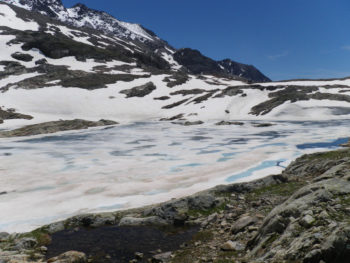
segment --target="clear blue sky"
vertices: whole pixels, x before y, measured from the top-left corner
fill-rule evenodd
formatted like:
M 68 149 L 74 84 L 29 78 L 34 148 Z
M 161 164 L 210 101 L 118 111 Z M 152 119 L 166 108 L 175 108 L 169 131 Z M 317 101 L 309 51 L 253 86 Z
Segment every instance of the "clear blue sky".
M 175 0 L 62 0 L 67 8 L 78 2 L 84 3 L 91 8 L 106 11 L 122 21 L 139 23 L 155 32 L 159 36 L 176 48 L 187 47 L 198 49 L 205 55 L 218 60 L 226 58 L 230 58 L 236 61 L 254 65 L 265 74 L 274 80 L 297 78 L 333 78 L 350 76 L 350 0 Z

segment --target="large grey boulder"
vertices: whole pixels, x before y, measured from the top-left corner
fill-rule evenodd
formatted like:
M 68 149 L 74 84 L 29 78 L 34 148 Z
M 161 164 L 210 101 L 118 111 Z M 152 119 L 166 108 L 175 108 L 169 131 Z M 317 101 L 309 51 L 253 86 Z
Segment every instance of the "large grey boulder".
M 231 228 L 231 232 L 234 234 L 236 234 L 242 231 L 244 231 L 244 229 L 250 225 L 251 225 L 257 222 L 258 221 L 257 218 L 253 217 L 249 215 L 244 215 L 236 221 L 232 226 Z

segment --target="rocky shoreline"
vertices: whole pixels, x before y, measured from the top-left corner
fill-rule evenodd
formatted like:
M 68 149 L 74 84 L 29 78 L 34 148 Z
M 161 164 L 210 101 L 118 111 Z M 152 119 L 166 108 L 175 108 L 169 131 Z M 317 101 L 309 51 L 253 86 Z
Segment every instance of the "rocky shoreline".
M 40 228 L 30 233 L 20 234 L 0 233 L 0 263 L 31 262 L 162 262 L 212 262 L 216 263 L 231 262 L 287 262 L 324 263 L 332 262 L 345 263 L 350 257 L 350 149 L 342 149 L 336 151 L 304 155 L 293 162 L 282 174 L 269 176 L 252 182 L 219 186 L 192 196 L 142 208 L 110 213 L 81 215 Z M 135 246 L 127 246 L 132 249 L 122 258 L 118 247 L 127 242 Z M 109 244 L 115 244 L 115 250 L 106 250 L 103 240 L 108 237 Z M 100 246 L 98 250 L 92 248 L 97 242 Z
M 79 130 L 95 127 L 115 125 L 119 123 L 112 121 L 108 120 L 90 121 L 78 119 L 72 120 L 63 120 L 48 122 L 41 123 L 32 125 L 28 125 L 14 130 L 6 131 L 0 131 L 0 138 L 18 137 L 25 136 L 48 134 L 64 131 Z

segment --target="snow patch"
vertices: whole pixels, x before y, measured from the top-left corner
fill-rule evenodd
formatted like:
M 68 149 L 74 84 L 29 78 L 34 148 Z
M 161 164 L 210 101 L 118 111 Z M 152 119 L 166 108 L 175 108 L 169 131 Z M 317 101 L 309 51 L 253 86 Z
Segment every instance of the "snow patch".
M 0 4 L 0 26 L 4 26 L 15 29 L 20 30 L 27 30 L 38 31 L 39 27 L 38 23 L 31 21 L 25 21 L 21 19 L 16 16 L 16 12 L 9 6 L 2 4 Z

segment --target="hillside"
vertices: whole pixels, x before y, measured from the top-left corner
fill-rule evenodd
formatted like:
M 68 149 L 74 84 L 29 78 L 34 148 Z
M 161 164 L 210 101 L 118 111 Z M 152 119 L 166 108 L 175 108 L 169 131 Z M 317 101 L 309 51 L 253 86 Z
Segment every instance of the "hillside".
M 121 36 L 116 33 L 105 35 L 90 27 L 71 27 L 80 25 L 68 21 L 61 22 L 63 15 L 42 14 L 1 3 L 1 34 L 0 89 L 2 93 L 0 100 L 1 110 L 31 116 L 30 120 L 21 121 L 3 117 L 2 129 L 16 128 L 20 126 L 64 119 L 84 119 L 93 121 L 108 119 L 119 122 L 125 122 L 141 120 L 162 120 L 199 121 L 239 119 L 292 120 L 302 120 L 347 118 L 349 113 L 350 91 L 350 79 L 310 81 L 267 82 L 250 84 L 253 80 L 268 81 L 253 66 L 240 65 L 243 72 L 230 60 L 214 61 L 197 51 L 188 49 L 175 50 L 159 39 L 163 46 L 154 50 L 149 39 L 144 41 L 129 36 Z M 21 6 L 43 13 L 39 4 Z M 56 9 L 68 14 L 72 12 L 60 5 L 59 0 Z M 95 12 L 87 8 L 85 15 Z M 10 3 L 21 5 L 16 0 Z

